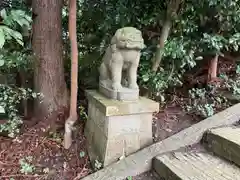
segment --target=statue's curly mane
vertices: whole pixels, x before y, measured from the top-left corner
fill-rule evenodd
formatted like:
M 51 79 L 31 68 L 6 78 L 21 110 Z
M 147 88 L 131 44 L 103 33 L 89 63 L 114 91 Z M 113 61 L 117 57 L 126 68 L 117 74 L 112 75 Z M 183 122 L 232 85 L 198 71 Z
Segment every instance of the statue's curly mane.
M 134 49 L 138 49 L 140 50 L 144 48 L 144 45 L 142 37 L 141 31 L 138 30 L 134 28 L 124 28 L 126 29 L 121 29 L 116 32 L 111 41 L 111 45 L 114 46 L 114 44 L 116 48 Z

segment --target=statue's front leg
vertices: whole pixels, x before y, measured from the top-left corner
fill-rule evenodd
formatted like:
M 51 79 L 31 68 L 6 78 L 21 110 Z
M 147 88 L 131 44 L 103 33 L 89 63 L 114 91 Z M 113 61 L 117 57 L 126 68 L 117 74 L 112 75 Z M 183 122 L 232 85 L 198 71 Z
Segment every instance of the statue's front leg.
M 139 63 L 140 56 L 140 52 L 139 55 L 137 57 L 136 61 L 132 62 L 129 68 L 128 80 L 129 84 L 129 88 L 133 89 L 137 89 L 139 88 L 137 82 L 137 71 Z
M 139 88 L 137 84 L 137 73 L 138 65 L 134 64 L 132 64 L 129 68 L 129 75 L 128 80 L 129 84 L 129 88 L 133 89 L 137 89 Z
M 122 89 L 121 81 L 122 77 L 122 71 L 123 63 L 123 59 L 119 56 L 115 56 L 111 64 L 112 80 L 112 86 L 113 90 L 117 90 L 117 91 Z

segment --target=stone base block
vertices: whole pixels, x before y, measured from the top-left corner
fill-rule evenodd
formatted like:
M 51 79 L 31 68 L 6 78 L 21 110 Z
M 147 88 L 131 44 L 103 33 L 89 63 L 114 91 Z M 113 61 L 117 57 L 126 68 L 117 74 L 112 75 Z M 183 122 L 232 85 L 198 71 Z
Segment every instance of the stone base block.
M 239 155 L 240 149 L 240 127 L 233 126 L 231 127 L 222 127 L 214 129 L 209 130 L 205 135 L 204 140 L 204 144 L 207 149 L 217 155 L 231 162 L 232 162 L 240 167 L 240 153 Z
M 240 175 L 240 169 L 236 166 L 222 159 L 215 156 L 210 153 L 202 152 L 173 152 L 162 155 L 158 156 L 153 160 L 153 167 L 155 172 L 159 175 L 159 179 L 174 180 L 228 180 L 226 179 L 233 180 L 238 180 Z
M 139 89 L 131 89 L 124 87 L 120 90 L 122 91 L 116 91 L 100 83 L 99 86 L 99 92 L 103 94 L 105 96 L 111 99 L 123 101 L 134 101 L 139 99 Z
M 91 160 L 93 163 L 96 159 L 101 162 L 105 166 L 117 161 L 120 157 L 129 155 L 151 144 L 152 142 L 152 113 L 159 110 L 159 104 L 151 100 L 144 98 L 140 97 L 138 101 L 130 102 L 121 101 L 115 100 L 111 100 L 105 97 L 101 94 L 96 91 L 87 91 L 88 103 L 88 114 L 89 118 L 85 127 L 85 133 L 87 140 L 88 152 Z

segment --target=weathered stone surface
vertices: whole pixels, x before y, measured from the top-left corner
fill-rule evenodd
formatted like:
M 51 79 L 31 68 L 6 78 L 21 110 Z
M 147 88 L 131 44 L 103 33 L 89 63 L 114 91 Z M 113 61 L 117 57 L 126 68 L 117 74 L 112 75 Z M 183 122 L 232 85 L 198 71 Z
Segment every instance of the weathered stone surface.
M 222 127 L 224 128 L 220 128 L 209 130 L 204 139 L 204 143 L 207 148 L 208 149 L 212 151 L 218 155 L 230 161 L 235 163 L 240 166 L 240 128 L 238 127 Z
M 106 167 L 101 170 L 94 173 L 82 179 L 85 180 L 122 180 L 130 176 L 135 176 L 150 170 L 152 166 L 152 158 L 158 155 L 179 149 L 179 148 L 191 145 L 197 143 L 202 137 L 202 136 L 206 130 L 222 126 L 227 126 L 235 123 L 239 121 L 240 113 L 239 108 L 240 110 L 240 103 L 229 108 L 190 127 L 162 141 L 158 142 L 131 155 L 122 160 L 115 163 Z
M 110 98 L 122 100 L 134 100 L 138 99 L 139 94 L 138 90 L 139 88 L 137 82 L 137 71 L 141 55 L 141 51 L 144 47 L 144 40 L 141 31 L 133 27 L 123 27 L 125 28 L 118 29 L 115 34 L 112 38 L 110 44 L 106 50 L 101 64 L 99 68 L 100 75 L 99 79 L 100 91 L 108 97 Z M 124 84 L 125 88 L 122 88 Z
M 140 123 L 140 146 L 143 147 L 150 146 L 148 145 L 152 144 L 153 139 L 152 134 L 153 134 L 152 129 L 152 114 L 150 113 L 143 113 L 145 114 L 141 114 L 140 117 L 141 122 Z
M 124 87 L 123 86 L 121 90 L 115 90 L 111 89 L 108 87 L 106 87 L 101 84 L 99 86 L 99 92 L 103 94 L 105 96 L 111 99 L 122 101 L 135 101 L 139 99 L 139 89 L 131 89 Z
M 99 96 L 104 97 L 98 93 L 94 93 L 92 94 L 88 94 L 88 114 L 89 118 L 86 124 L 85 130 L 85 134 L 87 138 L 87 144 L 90 158 L 93 163 L 96 159 L 102 162 L 104 166 L 106 166 L 112 163 L 118 161 L 119 157 L 127 156 L 139 150 L 140 149 L 152 144 L 152 113 L 149 109 L 148 104 L 145 104 L 146 108 L 141 104 L 142 102 L 126 102 L 123 104 L 118 101 L 110 100 L 116 102 L 115 108 L 121 109 L 124 105 L 130 108 L 134 108 L 134 105 L 138 105 L 141 109 L 138 113 L 134 110 L 130 109 L 123 112 L 127 112 L 130 114 L 122 113 L 117 113 L 113 115 L 108 115 L 108 116 L 104 113 L 106 109 L 108 109 L 109 104 L 101 102 L 98 102 L 102 100 Z M 149 101 L 150 106 L 157 103 Z M 114 103 L 109 106 L 113 107 Z M 99 106 L 100 103 L 103 106 Z M 155 108 L 154 110 L 159 110 Z
M 155 170 L 161 178 L 168 180 L 238 180 L 240 176 L 240 169 L 236 166 L 215 156 L 211 155 L 207 153 L 199 152 L 174 152 L 176 153 L 171 153 L 159 156 L 154 159 L 153 164 Z
M 132 114 L 151 113 L 159 110 L 159 103 L 156 102 L 144 97 L 138 97 L 140 98 L 136 101 L 132 101 L 128 102 L 129 101 L 124 101 L 112 100 L 104 96 L 95 90 L 87 90 L 86 93 L 88 100 L 93 102 L 92 103 L 105 115 L 103 116 L 108 116 L 127 115 Z

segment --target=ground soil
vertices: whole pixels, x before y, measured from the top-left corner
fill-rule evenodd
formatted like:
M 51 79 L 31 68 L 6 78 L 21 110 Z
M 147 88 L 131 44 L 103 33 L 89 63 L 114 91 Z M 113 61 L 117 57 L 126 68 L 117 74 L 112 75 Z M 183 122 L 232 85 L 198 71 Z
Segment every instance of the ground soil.
M 69 150 L 65 150 L 62 145 L 63 129 L 57 133 L 51 134 L 51 131 L 47 133 L 43 133 L 47 128 L 45 124 L 42 121 L 41 124 L 37 124 L 31 128 L 26 125 L 23 130 L 24 131 L 21 135 L 14 139 L 4 137 L 0 137 L 0 180 L 10 180 L 11 177 L 15 180 L 72 180 L 76 178 L 75 180 L 79 179 L 92 172 L 91 171 L 89 160 L 86 151 L 86 140 L 83 134 L 83 123 L 79 123 L 77 124 L 73 134 L 73 144 Z M 21 167 L 19 160 L 23 159 L 30 156 L 34 157 L 31 163 L 35 168 L 33 173 L 28 173 L 32 175 L 25 175 L 20 171 Z
M 154 115 L 153 120 L 153 131 L 154 141 L 156 142 L 164 139 L 194 124 L 200 121 L 200 118 L 196 116 L 192 116 L 183 111 L 181 107 L 175 104 L 169 104 L 165 109 Z

